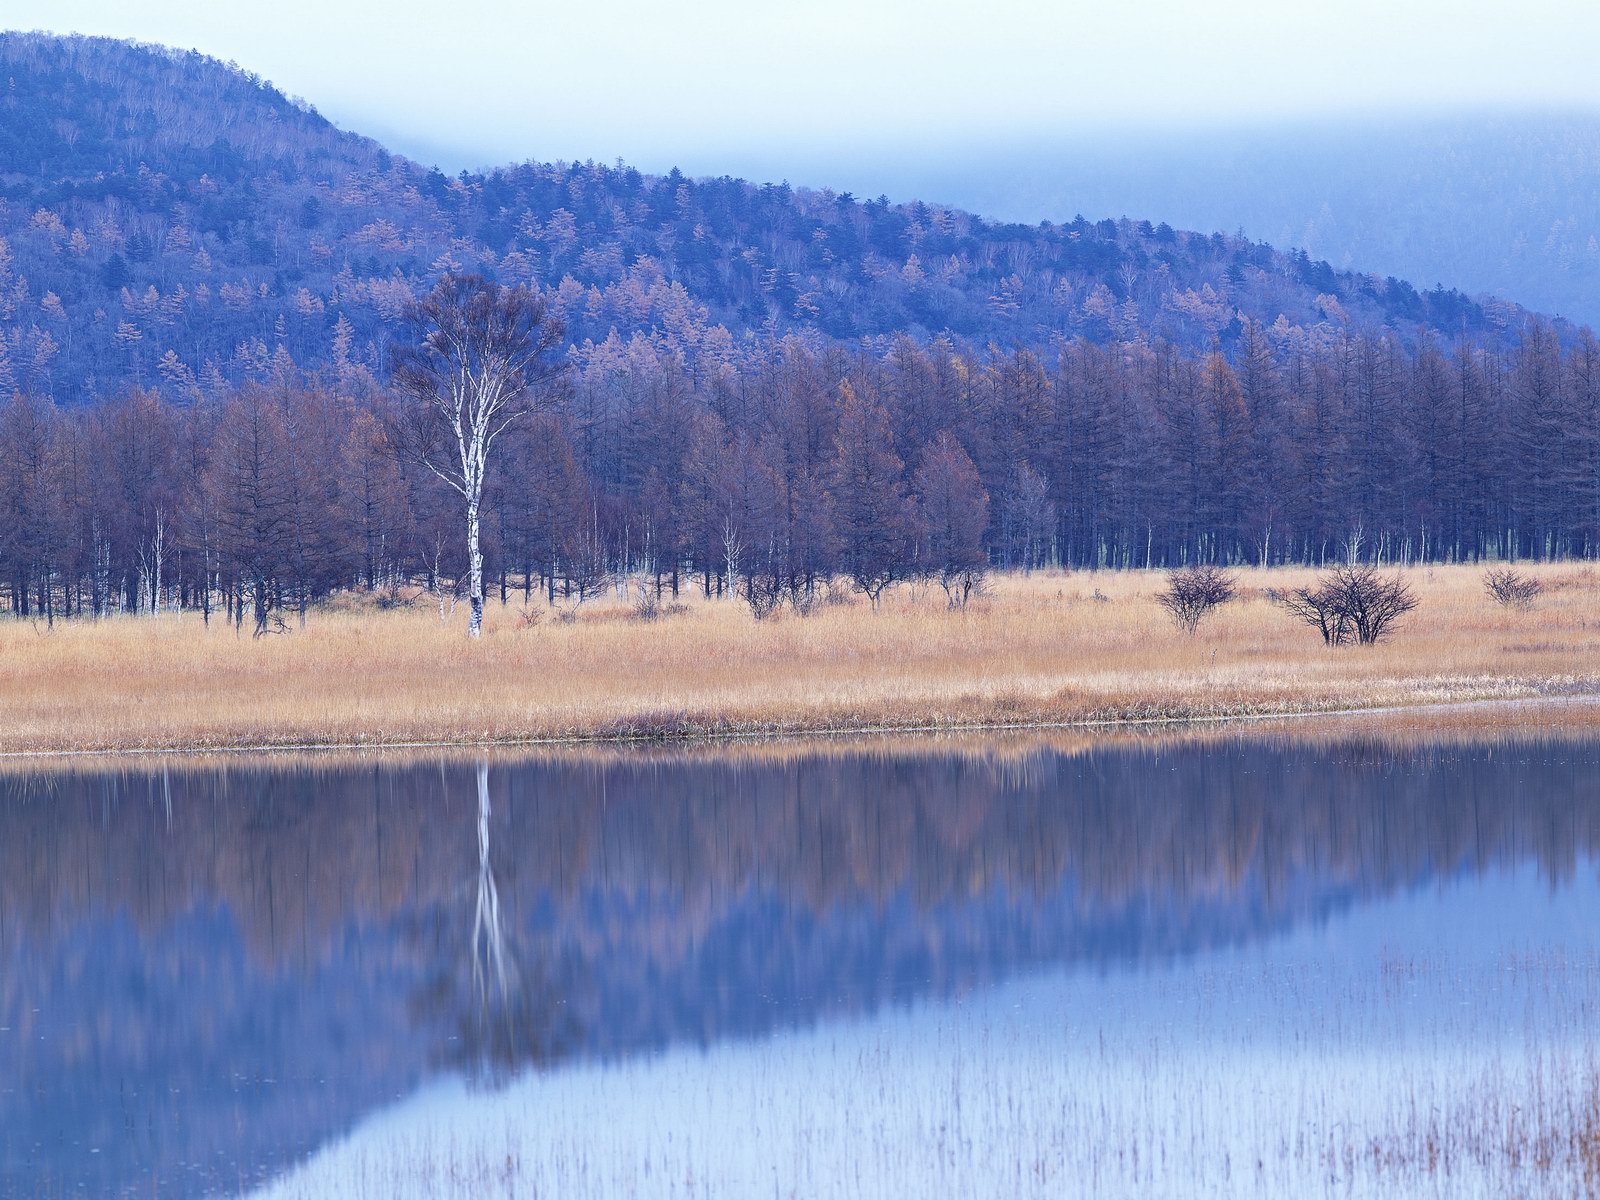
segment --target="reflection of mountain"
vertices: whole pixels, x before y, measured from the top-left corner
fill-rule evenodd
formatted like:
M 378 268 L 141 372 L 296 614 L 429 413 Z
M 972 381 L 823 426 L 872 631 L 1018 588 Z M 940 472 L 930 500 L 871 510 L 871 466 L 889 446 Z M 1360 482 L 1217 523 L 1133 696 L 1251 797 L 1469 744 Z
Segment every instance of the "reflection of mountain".
M 475 783 L 468 768 L 351 766 L 68 776 L 14 784 L 0 811 L 0 1193 L 97 1194 L 160 1183 L 162 1195 L 252 1182 L 445 1065 L 511 1066 L 745 1034 L 981 984 L 1039 962 L 1132 962 L 1261 936 L 1359 899 L 1494 863 L 1534 861 L 1553 880 L 1600 846 L 1600 746 L 1556 743 L 1483 749 L 1397 750 L 1367 743 L 1309 747 L 1259 741 L 991 760 L 980 755 L 848 754 L 797 759 L 566 757 L 492 770 L 491 852 L 517 986 L 484 1020 L 471 1006 L 471 931 L 478 862 Z

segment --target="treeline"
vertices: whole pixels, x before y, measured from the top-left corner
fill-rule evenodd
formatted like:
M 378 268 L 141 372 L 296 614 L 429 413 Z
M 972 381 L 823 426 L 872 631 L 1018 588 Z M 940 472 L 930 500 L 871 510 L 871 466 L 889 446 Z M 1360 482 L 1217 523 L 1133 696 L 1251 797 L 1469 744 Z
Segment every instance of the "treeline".
M 1246 323 L 1237 356 L 1186 354 L 1173 347 L 1063 343 L 1052 356 L 902 338 L 881 353 L 792 338 L 770 340 L 716 370 L 693 365 L 639 337 L 582 347 L 546 413 L 507 432 L 485 496 L 484 544 L 491 597 L 579 602 L 624 572 L 645 576 L 657 593 L 736 588 L 759 609 L 788 601 L 802 608 L 830 581 L 847 581 L 871 596 L 913 575 L 937 578 L 958 602 L 986 568 L 1174 566 L 1189 563 L 1317 563 L 1350 556 L 1381 562 L 1586 557 L 1600 551 L 1600 343 L 1584 332 L 1565 344 L 1537 321 L 1505 352 L 1378 336 L 1309 341 L 1303 333 Z M 343 588 L 390 590 L 416 583 L 449 595 L 465 568 L 457 497 L 397 451 L 406 413 L 365 376 L 308 375 L 288 368 L 272 379 L 178 403 L 141 390 L 101 406 L 69 410 L 21 393 L 0 407 L 0 588 L 11 612 L 49 618 L 183 606 L 262 628 Z

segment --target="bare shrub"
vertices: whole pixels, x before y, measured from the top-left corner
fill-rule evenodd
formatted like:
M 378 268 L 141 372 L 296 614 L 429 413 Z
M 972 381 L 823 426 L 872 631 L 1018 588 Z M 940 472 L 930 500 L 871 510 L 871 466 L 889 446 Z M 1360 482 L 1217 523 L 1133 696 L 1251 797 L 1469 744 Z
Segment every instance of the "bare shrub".
M 539 609 L 530 609 L 521 610 L 517 619 L 516 628 L 520 630 L 530 630 L 540 626 L 544 615 Z
M 1157 601 L 1170 615 L 1180 630 L 1191 635 L 1195 633 L 1201 620 L 1214 608 L 1233 599 L 1236 593 L 1236 580 L 1232 574 L 1214 565 L 1206 564 L 1168 572 L 1167 588 L 1157 596 Z
M 1531 607 L 1533 602 L 1543 591 L 1543 585 L 1536 579 L 1526 576 L 1512 568 L 1491 568 L 1484 574 L 1484 587 L 1488 595 L 1500 606 L 1526 612 Z
M 789 591 L 789 602 L 792 609 L 798 616 L 808 617 L 817 611 L 822 602 L 822 596 L 814 587 L 810 588 L 791 585 Z
M 1392 632 L 1396 621 L 1417 606 L 1416 597 L 1399 575 L 1383 576 L 1370 564 L 1356 564 L 1338 567 L 1324 575 L 1315 588 L 1300 588 L 1274 594 L 1274 599 L 1293 615 L 1319 631 L 1327 645 L 1342 645 L 1354 642 L 1366 645 L 1376 644 Z
M 947 608 L 954 610 L 965 609 L 972 598 L 985 596 L 987 573 L 984 569 L 972 568 L 940 571 L 935 578 L 947 598 Z
M 414 602 L 412 598 L 403 593 L 397 582 L 391 582 L 377 593 L 375 602 L 377 607 L 380 611 L 390 611 L 406 609 L 413 607 Z
M 756 620 L 764 620 L 774 615 L 786 606 L 796 615 L 803 618 L 813 615 L 825 605 L 847 604 L 851 602 L 832 581 L 825 588 L 771 570 L 751 573 L 745 577 L 742 595 Z
M 1386 577 L 1380 576 L 1373 567 L 1346 569 L 1344 588 L 1346 601 L 1360 644 L 1375 644 L 1387 637 L 1398 620 L 1417 606 L 1416 596 L 1398 574 Z
M 959 567 L 942 569 L 936 577 L 947 599 L 947 607 L 951 609 L 964 609 L 974 595 L 983 595 L 986 572 L 983 567 Z
M 258 610 L 253 639 L 259 639 L 270 635 L 285 634 L 289 632 L 289 627 L 281 611 L 274 609 L 264 612 Z
M 634 619 L 643 622 L 652 622 L 662 615 L 662 607 L 659 596 L 650 588 L 642 586 L 632 607 L 632 615 Z
M 1350 639 L 1350 629 L 1347 616 L 1338 604 L 1335 593 L 1328 587 L 1321 585 L 1314 588 L 1301 588 L 1288 591 L 1273 589 L 1268 592 L 1269 599 L 1287 609 L 1292 615 L 1319 630 L 1325 643 L 1331 645 L 1345 645 Z
M 776 613 L 783 605 L 788 595 L 787 582 L 779 576 L 772 574 L 751 574 L 745 578 L 745 598 L 753 617 L 759 621 L 764 620 Z
M 833 581 L 829 581 L 821 602 L 825 607 L 850 607 L 854 605 L 855 601 L 849 589 L 838 585 Z

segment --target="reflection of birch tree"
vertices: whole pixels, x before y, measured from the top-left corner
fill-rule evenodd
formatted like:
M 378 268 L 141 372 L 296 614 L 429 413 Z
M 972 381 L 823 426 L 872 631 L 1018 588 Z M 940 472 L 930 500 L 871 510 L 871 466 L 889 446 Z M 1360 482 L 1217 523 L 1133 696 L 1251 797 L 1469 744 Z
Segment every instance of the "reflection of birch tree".
M 572 1020 L 550 971 L 538 960 L 536 948 L 521 943 L 516 915 L 504 915 L 493 860 L 493 815 L 487 763 L 476 767 L 477 857 L 472 919 L 467 944 L 471 971 L 464 971 L 461 957 L 462 910 L 439 912 L 432 926 L 434 964 L 412 1005 L 417 1018 L 439 1021 L 448 1034 L 439 1059 L 474 1075 L 506 1078 L 525 1068 L 546 1065 L 562 1057 L 576 1044 Z
M 479 862 L 475 912 L 471 943 L 473 962 L 473 980 L 481 1001 L 486 1007 L 490 1000 L 487 990 L 491 975 L 502 1002 L 508 994 L 510 973 L 506 955 L 497 886 L 492 869 L 490 851 L 490 817 L 491 805 L 488 786 L 488 765 L 484 763 L 477 767 L 478 831 Z

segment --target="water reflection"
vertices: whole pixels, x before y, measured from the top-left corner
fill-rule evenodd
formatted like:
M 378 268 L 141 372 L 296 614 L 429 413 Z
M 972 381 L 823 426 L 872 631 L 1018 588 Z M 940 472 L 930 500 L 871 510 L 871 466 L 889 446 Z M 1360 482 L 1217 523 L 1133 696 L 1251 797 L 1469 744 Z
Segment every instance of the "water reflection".
M 476 1080 L 504 1081 L 524 1069 L 551 1065 L 578 1048 L 578 1039 L 556 981 L 538 957 L 543 944 L 503 919 L 492 848 L 491 801 L 488 764 L 480 763 L 475 772 L 477 807 L 477 867 L 468 950 L 470 986 L 463 979 L 451 942 L 457 936 L 447 904 L 422 926 L 412 926 L 413 945 L 428 964 L 409 1009 L 418 1028 L 442 1031 L 429 1057 L 432 1065 L 463 1071 Z
M 1085 965 L 1117 973 L 1266 939 L 1429 881 L 1471 879 L 1494 865 L 1531 869 L 1555 889 L 1600 850 L 1600 747 L 1584 738 L 1474 746 L 1250 739 L 1085 751 L 925 752 L 910 748 L 811 755 L 566 755 L 513 764 L 364 763 L 90 772 L 10 780 L 0 811 L 0 1195 L 192 1194 L 249 1188 L 445 1069 L 494 1086 L 529 1069 L 738 1038 L 989 986 L 1044 965 Z

